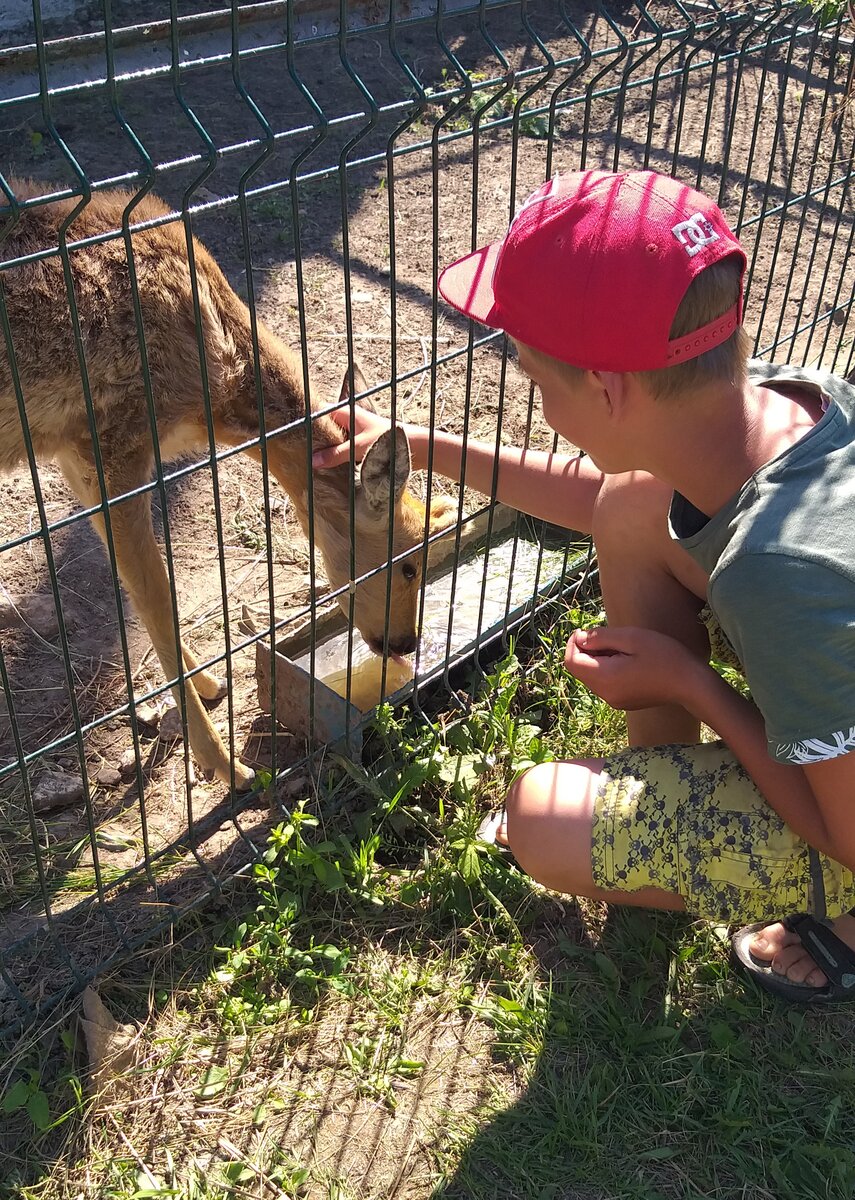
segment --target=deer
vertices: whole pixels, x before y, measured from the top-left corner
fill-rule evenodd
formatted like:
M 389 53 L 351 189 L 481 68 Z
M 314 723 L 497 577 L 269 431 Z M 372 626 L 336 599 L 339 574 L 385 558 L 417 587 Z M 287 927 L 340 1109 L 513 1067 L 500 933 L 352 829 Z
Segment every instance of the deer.
M 17 203 L 0 201 L 0 230 L 9 230 L 0 244 L 0 317 L 4 307 L 10 333 L 0 336 L 0 471 L 7 472 L 28 459 L 18 400 L 22 401 L 35 459 L 55 461 L 81 506 L 97 509 L 90 520 L 105 544 L 110 530 L 119 579 L 141 621 L 179 704 L 182 680 L 190 748 L 202 771 L 244 791 L 253 785 L 254 770 L 230 756 L 205 707 L 225 695 L 225 683 L 199 663 L 175 627 L 169 577 L 154 531 L 149 488 L 156 462 L 149 405 L 153 406 L 161 462 L 209 448 L 207 404 L 217 445 L 240 447 L 261 463 L 259 394 L 263 405 L 266 457 L 269 471 L 289 497 L 307 537 L 311 494 L 313 533 L 330 583 L 346 616 L 351 608 L 351 493 L 353 504 L 354 624 L 374 652 L 394 655 L 413 653 L 418 643 L 417 618 L 425 532 L 436 533 L 457 518 L 449 497 L 435 497 L 428 510 L 408 489 L 412 461 L 404 429 L 393 425 L 366 451 L 357 480 L 353 464 L 312 472 L 309 452 L 340 442 L 347 436 L 328 411 L 316 414 L 305 396 L 301 356 L 256 320 L 257 375 L 250 313 L 202 242 L 192 237 L 196 292 L 195 305 L 187 234 L 161 198 L 115 189 L 93 194 L 78 213 L 78 197 L 21 207 L 20 202 L 42 195 L 42 185 L 15 179 L 9 185 Z M 62 260 L 56 252 L 2 269 L 2 262 L 57 248 L 62 237 L 85 245 L 67 251 L 106 496 L 102 493 Z M 148 394 L 133 294 L 137 297 L 150 388 Z M 130 261 L 122 221 L 126 220 L 131 245 Z M 202 344 L 208 396 L 200 365 Z

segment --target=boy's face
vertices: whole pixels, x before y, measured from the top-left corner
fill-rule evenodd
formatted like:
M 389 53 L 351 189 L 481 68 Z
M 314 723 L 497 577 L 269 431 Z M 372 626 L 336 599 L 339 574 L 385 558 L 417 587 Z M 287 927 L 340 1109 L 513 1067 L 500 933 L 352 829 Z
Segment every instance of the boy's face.
M 534 354 L 524 344 L 516 343 L 520 367 L 540 391 L 544 418 L 553 429 L 573 445 L 585 451 L 597 467 L 604 472 L 613 473 L 629 469 L 617 460 L 619 453 L 608 408 L 603 401 L 602 391 L 593 372 L 564 373 L 557 362 Z

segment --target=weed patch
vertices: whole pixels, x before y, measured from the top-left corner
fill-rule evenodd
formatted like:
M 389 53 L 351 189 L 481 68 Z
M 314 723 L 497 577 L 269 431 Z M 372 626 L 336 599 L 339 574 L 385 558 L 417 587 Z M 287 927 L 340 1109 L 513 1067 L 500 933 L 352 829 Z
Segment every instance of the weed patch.
M 227 908 L 199 922 L 176 948 L 132 963 L 103 984 L 101 993 L 118 1020 L 137 1023 L 143 1052 L 120 1098 L 104 1103 L 84 1092 L 74 1018 L 21 1044 L 5 1063 L 0 1083 L 6 1194 L 28 1200 L 69 1200 L 73 1196 L 226 1198 L 262 1194 L 328 1200 L 375 1196 L 444 1200 L 558 1196 L 648 1200 L 740 1194 L 755 1200 L 844 1200 L 855 1191 L 855 1072 L 851 1064 L 852 1019 L 845 1011 L 795 1012 L 745 988 L 729 969 L 722 931 L 680 915 L 620 909 L 547 893 L 477 835 L 478 825 L 527 766 L 565 755 L 601 755 L 622 744 L 624 721 L 563 672 L 563 648 L 572 628 L 601 620 L 596 608 L 574 608 L 533 632 L 488 669 L 455 681 L 462 707 L 416 714 L 381 708 L 361 766 L 339 760 L 275 825 L 253 875 L 231 893 Z
M 482 125 L 489 127 L 512 120 L 516 122 L 520 136 L 536 139 L 547 139 L 550 134 L 550 121 L 545 113 L 527 108 L 525 104 L 526 96 L 507 84 L 493 84 L 485 72 L 473 71 L 467 72 L 464 96 L 454 99 L 461 85 L 447 68 L 443 67 L 440 73 L 441 81 L 439 87 L 426 89 L 425 95 L 433 117 L 442 107 L 447 107 L 448 117 L 445 123 L 447 128 L 458 133 Z

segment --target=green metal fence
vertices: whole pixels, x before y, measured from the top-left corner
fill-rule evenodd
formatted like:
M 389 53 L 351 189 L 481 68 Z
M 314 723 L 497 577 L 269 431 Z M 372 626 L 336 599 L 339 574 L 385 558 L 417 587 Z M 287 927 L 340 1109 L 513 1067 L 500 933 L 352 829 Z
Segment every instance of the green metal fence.
M 0 524 L 0 1031 L 13 1029 L 154 937 L 245 869 L 262 846 L 270 805 L 259 785 L 247 792 L 193 777 L 191 754 L 152 734 L 174 682 L 179 691 L 178 730 L 187 738 L 187 680 L 207 668 L 227 677 L 227 695 L 213 715 L 234 764 L 241 756 L 284 804 L 324 783 L 331 698 L 315 681 L 336 592 L 354 616 L 355 587 L 325 588 L 314 536 L 315 488 L 308 484 L 309 541 L 269 473 L 271 449 L 290 430 L 266 425 L 258 318 L 297 350 L 313 413 L 292 418 L 310 453 L 310 425 L 337 406 L 340 377 L 363 365 L 369 395 L 390 415 L 487 440 L 552 444 L 528 389 L 508 361 L 502 337 L 468 325 L 438 303 L 435 281 L 440 265 L 503 231 L 520 200 L 557 169 L 651 167 L 670 172 L 718 199 L 749 252 L 747 319 L 759 355 L 851 371 L 853 125 L 847 107 L 853 69 L 851 27 L 794 3 L 694 0 L 586 5 L 548 0 L 235 3 L 215 10 L 171 1 L 168 15 L 106 0 L 97 18 L 64 16 L 33 0 L 32 20 L 0 45 L 0 387 L 19 422 L 24 451 L 3 479 Z M 439 615 L 427 614 L 434 654 L 418 652 L 413 704 L 422 705 L 430 681 L 454 704 L 463 703 L 455 670 L 583 578 L 586 560 L 559 541 L 550 558 L 542 531 L 503 521 L 483 500 L 429 473 L 413 483 L 423 497 L 451 496 L 459 521 L 447 538 L 430 538 L 451 562 L 464 561 L 463 541 L 486 534 L 477 580 L 451 572 Z M 204 399 L 197 418 L 207 447 L 192 461 L 170 461 L 137 274 L 139 237 L 162 226 L 178 229 L 187 256 L 197 352 L 185 365 Z M 105 314 L 86 306 L 86 263 L 109 246 L 119 248 L 130 305 L 126 316 L 152 440 L 155 474 L 120 493 L 109 484 L 100 450 L 102 383 L 86 354 Z M 228 447 L 217 443 L 194 235 L 206 244 L 250 309 L 258 435 Z M 153 499 L 169 574 L 174 645 L 180 621 L 199 657 L 165 680 L 119 586 L 113 525 L 140 495 Z M 50 388 L 76 391 L 94 429 L 94 501 L 80 509 L 47 457 L 37 465 L 38 413 L 51 398 L 28 390 L 25 363 L 41 362 Z M 282 689 L 282 661 L 264 647 L 303 628 L 305 698 Z M 35 294 L 59 283 L 52 329 L 6 302 L 25 271 Z M 22 234 L 57 199 L 68 202 L 52 239 L 28 243 Z M 127 190 L 112 225 L 83 226 L 103 192 Z M 346 705 L 335 715 L 351 754 L 358 753 L 360 715 Z M 357 514 L 352 493 L 340 521 L 350 540 L 347 580 L 359 580 L 353 548 Z M 362 573 L 389 579 L 402 559 L 389 540 L 387 562 Z M 455 642 L 453 613 L 470 612 L 469 634 Z M 86 519 L 99 513 L 106 524 L 106 553 Z M 358 637 L 345 633 L 342 663 L 352 662 Z M 154 191 L 169 211 L 150 215 L 145 198 Z M 304 715 L 308 740 L 292 733 L 296 708 Z M 255 447 L 261 472 L 240 452 Z

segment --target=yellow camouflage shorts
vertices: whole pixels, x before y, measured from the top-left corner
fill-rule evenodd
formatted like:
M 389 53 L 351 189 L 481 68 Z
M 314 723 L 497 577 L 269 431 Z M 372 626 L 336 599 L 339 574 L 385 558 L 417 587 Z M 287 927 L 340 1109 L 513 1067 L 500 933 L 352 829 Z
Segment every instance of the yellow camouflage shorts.
M 737 924 L 776 919 L 793 912 L 817 912 L 816 888 L 812 885 L 808 843 L 797 837 L 767 803 L 745 771 L 722 742 L 630 748 L 605 758 L 594 813 L 592 836 L 593 881 L 602 889 L 629 892 L 653 886 L 681 896 L 690 912 L 708 919 Z M 825 907 L 830 918 L 855 906 L 855 877 L 849 869 L 822 855 L 817 856 L 825 888 Z

